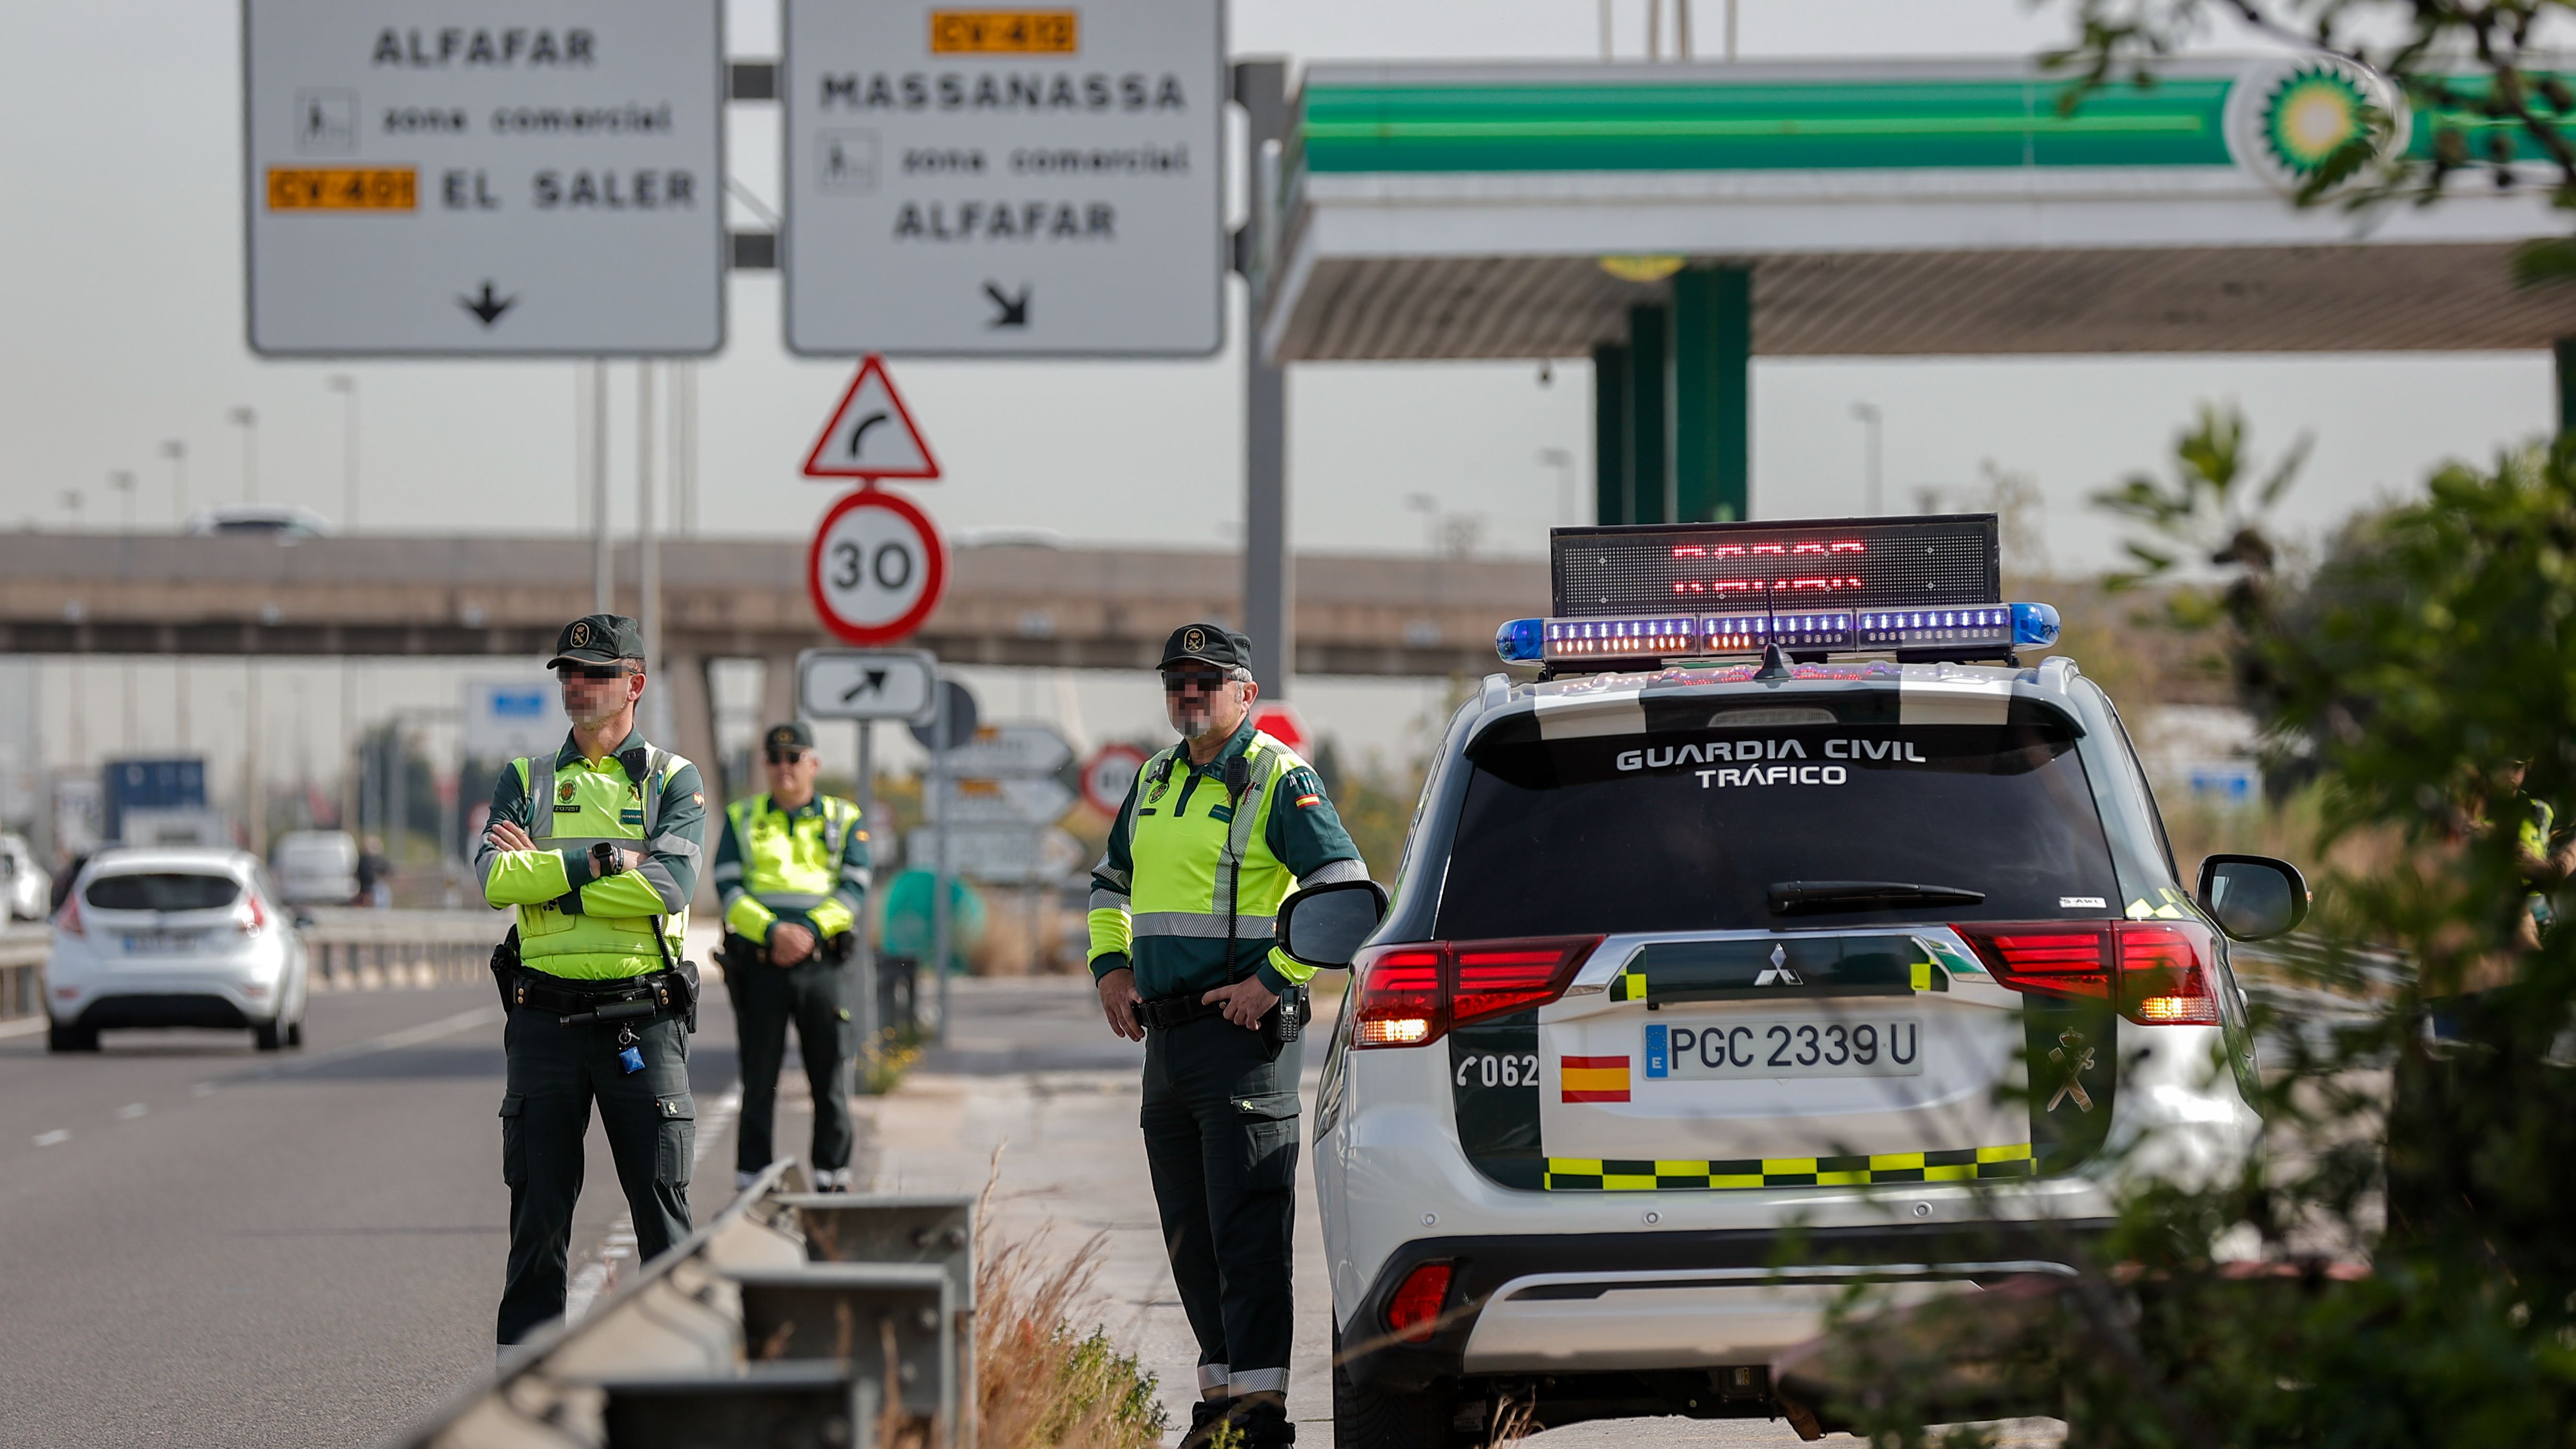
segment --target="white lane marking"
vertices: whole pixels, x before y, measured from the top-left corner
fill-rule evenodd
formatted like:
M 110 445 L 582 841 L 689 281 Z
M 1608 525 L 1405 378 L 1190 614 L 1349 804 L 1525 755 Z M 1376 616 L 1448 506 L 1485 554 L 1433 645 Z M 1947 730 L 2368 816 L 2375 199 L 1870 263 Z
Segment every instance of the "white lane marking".
M 33 1139 L 34 1145 L 40 1148 L 55 1145 L 70 1140 L 73 1134 L 68 1129 L 56 1129 L 35 1135 Z
M 635 1256 L 636 1237 L 631 1214 L 621 1214 L 610 1226 L 596 1255 L 588 1260 L 573 1274 L 567 1286 L 566 1322 L 583 1317 L 596 1300 L 615 1287 L 621 1266 Z M 693 1179 L 697 1176 L 694 1165 L 702 1163 L 713 1145 L 728 1133 L 741 1107 L 741 1088 L 738 1082 L 700 1115 L 693 1151 Z
M 115 1110 L 112 1116 L 121 1121 L 131 1121 L 147 1115 L 149 1109 L 147 1104 L 138 1102 L 125 1105 Z
M 346 1047 L 279 1064 L 253 1074 L 254 1079 L 264 1079 L 301 1072 L 362 1056 L 416 1045 L 476 1027 L 499 1022 L 502 1018 L 501 1008 L 495 1004 L 475 1008 L 411 1028 L 387 1034 Z

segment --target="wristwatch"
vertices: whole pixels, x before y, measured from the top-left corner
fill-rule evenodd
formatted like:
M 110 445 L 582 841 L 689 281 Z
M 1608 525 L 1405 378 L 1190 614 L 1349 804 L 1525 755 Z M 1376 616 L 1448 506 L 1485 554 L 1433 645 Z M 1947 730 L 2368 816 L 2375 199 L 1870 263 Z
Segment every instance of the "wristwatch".
M 624 868 L 622 854 L 616 846 L 605 841 L 594 843 L 589 849 L 596 877 L 605 878 L 621 873 Z

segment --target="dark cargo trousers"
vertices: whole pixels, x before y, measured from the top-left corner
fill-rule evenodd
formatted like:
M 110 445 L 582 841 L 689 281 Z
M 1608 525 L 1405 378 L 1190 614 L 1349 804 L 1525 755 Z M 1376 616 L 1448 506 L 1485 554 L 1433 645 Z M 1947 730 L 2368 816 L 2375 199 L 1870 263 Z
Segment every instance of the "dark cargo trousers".
M 680 1019 L 664 1016 L 634 1027 L 645 1070 L 629 1074 L 619 1063 L 616 1025 L 561 1025 L 558 1013 L 518 1006 L 505 1026 L 506 1090 L 502 1108 L 503 1177 L 512 1194 L 507 1280 L 498 1315 L 497 1342 L 511 1345 L 566 1310 L 568 1248 L 575 1204 L 583 1184 L 590 1106 L 596 1100 L 634 1226 L 639 1261 L 648 1261 L 687 1236 L 693 1227 L 687 1193 L 694 1153 L 694 1106 L 687 1075 L 687 1039 Z
M 761 958 L 759 948 L 736 936 L 728 939 L 726 982 L 734 1006 L 742 1077 L 737 1170 L 755 1173 L 774 1160 L 773 1140 L 777 1082 L 784 1062 L 787 1026 L 793 1021 L 813 1103 L 813 1135 L 808 1166 L 819 1174 L 848 1168 L 853 1151 L 853 1130 L 848 1105 L 857 1028 L 853 1020 L 851 967 L 809 959 L 783 969 Z
M 1286 1391 L 1293 1326 L 1291 1264 L 1302 1042 L 1273 1043 L 1264 1034 L 1210 1015 L 1169 1030 L 1149 1030 L 1143 1076 L 1142 1125 L 1163 1232 L 1178 1291 L 1200 1349 L 1199 1386 L 1203 1397 Z

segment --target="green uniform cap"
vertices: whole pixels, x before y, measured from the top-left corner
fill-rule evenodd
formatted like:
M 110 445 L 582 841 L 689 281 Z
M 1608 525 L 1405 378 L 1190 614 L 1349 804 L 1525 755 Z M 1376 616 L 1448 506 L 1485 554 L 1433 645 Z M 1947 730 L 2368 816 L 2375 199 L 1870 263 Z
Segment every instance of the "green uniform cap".
M 1174 631 L 1167 641 L 1160 667 L 1166 669 L 1183 662 L 1196 661 L 1227 668 L 1251 666 L 1251 644 L 1248 637 L 1217 624 L 1204 622 L 1187 625 Z
M 607 664 L 627 660 L 642 660 L 645 656 L 643 633 L 636 619 L 605 613 L 587 615 L 566 625 L 559 635 L 555 654 L 546 667 L 553 668 L 566 663 Z
M 790 749 L 809 750 L 816 746 L 812 728 L 803 721 L 792 721 L 771 726 L 764 734 L 764 749 L 768 751 L 781 751 Z

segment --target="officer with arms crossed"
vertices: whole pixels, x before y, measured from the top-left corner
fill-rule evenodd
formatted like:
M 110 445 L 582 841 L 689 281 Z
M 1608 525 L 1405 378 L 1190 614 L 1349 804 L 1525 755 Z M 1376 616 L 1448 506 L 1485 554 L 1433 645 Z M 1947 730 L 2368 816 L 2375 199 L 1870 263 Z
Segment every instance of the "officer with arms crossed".
M 794 1020 L 814 1106 L 811 1169 L 820 1191 L 849 1191 L 853 1135 L 847 1100 L 854 1044 L 849 966 L 870 880 L 870 848 L 856 803 L 816 793 L 820 765 L 809 725 L 791 722 L 774 726 L 764 735 L 768 793 L 731 804 L 712 872 L 724 909 L 726 980 L 735 1006 L 743 1079 L 736 1182 L 746 1187 L 771 1160 L 776 1088 L 789 1020 Z
M 511 1192 L 511 1244 L 496 1337 L 504 1350 L 565 1310 L 567 1252 L 591 1105 L 595 1098 L 632 1216 L 640 1259 L 649 1260 L 688 1234 L 694 1117 L 684 1033 L 694 1025 L 696 973 L 681 960 L 691 897 L 700 865 L 705 813 L 699 771 L 689 761 L 649 744 L 634 727 L 635 708 L 645 689 L 642 631 L 633 619 L 597 613 L 565 626 L 553 659 L 572 732 L 558 752 L 512 762 L 494 786 L 489 827 L 475 854 L 488 903 L 516 907 L 516 926 L 494 963 L 508 1008 L 502 1170 Z
M 1272 949 L 1273 914 L 1292 888 L 1366 876 L 1363 863 L 1309 766 L 1248 721 L 1258 689 L 1249 670 L 1249 640 L 1213 624 L 1189 624 L 1171 635 L 1161 667 L 1168 717 L 1184 742 L 1149 759 L 1125 798 L 1092 879 L 1090 964 L 1109 1025 L 1124 1038 L 1146 1041 L 1141 1122 L 1171 1267 L 1201 1353 L 1192 1428 L 1183 1445 L 1204 1445 L 1230 1422 L 1249 1449 L 1294 1443 L 1285 1405 L 1293 1315 L 1290 1260 L 1306 977 L 1312 972 Z

